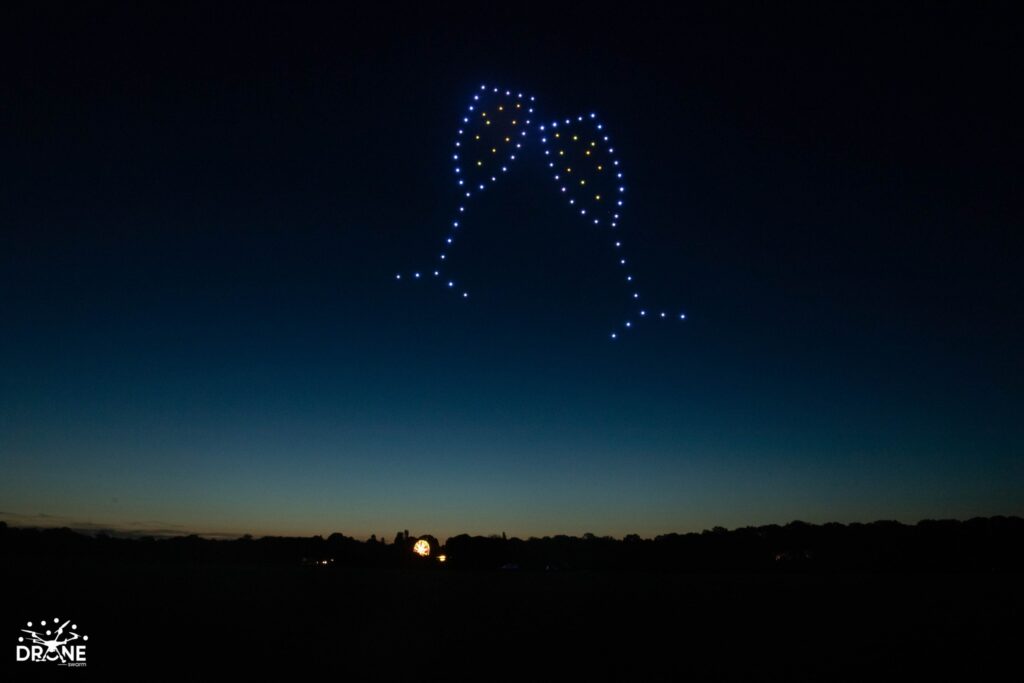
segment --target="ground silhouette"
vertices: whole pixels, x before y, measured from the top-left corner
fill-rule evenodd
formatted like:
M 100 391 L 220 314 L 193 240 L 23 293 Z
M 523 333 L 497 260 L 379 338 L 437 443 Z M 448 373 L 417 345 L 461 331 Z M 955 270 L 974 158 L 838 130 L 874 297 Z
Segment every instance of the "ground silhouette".
M 286 667 L 290 677 L 325 676 L 355 680 L 467 679 L 740 680 L 763 677 L 821 681 L 931 676 L 975 680 L 993 678 L 1015 662 L 1024 610 L 1024 520 L 1014 516 L 959 520 L 814 525 L 801 523 L 618 539 L 597 536 L 529 538 L 457 535 L 445 541 L 401 530 L 392 542 L 345 537 L 204 539 L 198 536 L 129 538 L 56 529 L 0 528 L 0 579 L 8 589 L 2 613 L 13 646 L 25 621 L 71 617 L 89 638 L 88 673 L 104 680 L 129 678 L 157 667 L 166 675 L 259 675 L 270 667 Z M 15 663 L 13 655 L 3 659 L 3 680 L 23 680 L 43 671 L 44 664 Z M 411 552 L 414 541 L 428 537 L 434 550 L 426 559 Z

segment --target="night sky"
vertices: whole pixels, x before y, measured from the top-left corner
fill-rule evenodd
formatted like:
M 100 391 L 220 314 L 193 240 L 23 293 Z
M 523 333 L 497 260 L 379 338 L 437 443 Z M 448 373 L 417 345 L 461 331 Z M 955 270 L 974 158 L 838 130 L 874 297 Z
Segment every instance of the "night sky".
M 650 535 L 767 523 L 896 520 L 1024 513 L 1024 289 L 1022 237 L 1021 17 L 1008 5 L 930 3 L 898 9 L 726 3 L 667 10 L 482 3 L 470 14 L 436 6 L 369 13 L 349 5 L 167 3 L 160 5 L 4 3 L 0 21 L 0 516 L 10 524 L 158 532 L 393 535 L 399 528 L 443 537 L 459 533 Z M 627 177 L 629 201 L 619 228 L 649 300 L 687 313 L 687 321 L 647 321 L 613 342 L 607 334 L 632 308 L 606 234 L 568 211 L 529 144 L 517 165 L 475 203 L 448 263 L 473 294 L 464 301 L 432 282 L 395 282 L 394 274 L 432 266 L 459 198 L 451 158 L 459 119 L 482 82 L 532 94 L 549 117 L 597 111 L 613 136 Z

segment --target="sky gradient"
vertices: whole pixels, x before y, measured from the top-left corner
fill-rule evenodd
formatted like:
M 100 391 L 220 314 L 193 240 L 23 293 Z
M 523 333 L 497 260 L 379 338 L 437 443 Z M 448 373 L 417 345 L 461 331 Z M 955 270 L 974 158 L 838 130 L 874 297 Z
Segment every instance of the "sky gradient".
M 0 518 L 13 524 L 215 533 L 392 535 L 401 528 L 442 538 L 458 533 L 651 535 L 753 524 L 1024 515 L 1024 387 L 1020 168 L 1023 112 L 1014 98 L 1020 56 L 1008 18 L 953 5 L 938 10 L 690 8 L 676 14 L 554 11 L 549 18 L 491 11 L 477 15 L 381 14 L 269 4 L 238 8 L 185 5 L 159 10 L 38 5 L 4 10 L 1 70 L 12 94 L 0 108 L 0 317 Z M 530 148 L 506 181 L 479 199 L 450 263 L 474 293 L 463 302 L 432 286 L 395 283 L 394 273 L 429 265 L 458 198 L 449 161 L 459 114 L 480 82 L 527 90 L 553 115 L 598 110 L 617 141 L 630 189 L 621 229 L 651 297 L 688 312 L 685 324 L 643 326 L 613 344 L 606 334 L 629 307 L 605 240 L 564 208 Z

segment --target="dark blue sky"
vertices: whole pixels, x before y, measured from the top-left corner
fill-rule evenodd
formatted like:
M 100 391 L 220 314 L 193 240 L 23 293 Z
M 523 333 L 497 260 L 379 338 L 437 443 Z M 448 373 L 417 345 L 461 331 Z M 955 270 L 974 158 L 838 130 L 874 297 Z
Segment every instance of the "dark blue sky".
M 470 533 L 642 535 L 754 524 L 1024 514 L 1021 229 L 1020 20 L 1007 9 L 969 4 L 903 9 L 692 8 L 667 14 L 632 9 L 361 14 L 345 7 L 72 6 L 30 4 L 3 9 L 0 70 L 7 92 L 0 107 L 0 518 L 10 523 L 234 533 Z M 614 344 L 606 336 L 629 306 L 606 244 L 562 205 L 530 149 L 506 182 L 479 199 L 450 263 L 474 292 L 464 303 L 431 286 L 395 283 L 393 273 L 430 264 L 457 200 L 450 160 L 457 118 L 480 82 L 529 91 L 552 116 L 598 110 L 614 135 L 630 189 L 622 229 L 650 297 L 689 312 L 686 323 L 642 326 Z

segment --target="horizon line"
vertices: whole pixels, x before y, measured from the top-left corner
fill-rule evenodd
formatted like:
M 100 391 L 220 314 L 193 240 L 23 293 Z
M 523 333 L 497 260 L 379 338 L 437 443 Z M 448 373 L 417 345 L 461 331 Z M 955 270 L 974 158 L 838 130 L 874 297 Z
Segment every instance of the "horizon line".
M 261 534 L 211 531 L 201 532 L 173 525 L 161 524 L 129 523 L 128 528 L 85 522 L 59 523 L 68 519 L 42 513 L 32 516 L 0 512 L 0 523 L 10 528 L 44 531 L 66 529 L 82 535 L 94 537 L 102 534 L 125 539 L 154 538 L 160 540 L 176 538 L 198 537 L 208 540 L 238 540 L 248 537 L 254 540 L 277 538 L 327 539 L 336 534 L 363 542 L 376 538 L 378 542 L 388 543 L 387 537 L 348 535 L 341 531 L 334 531 L 329 534 Z M 651 535 L 632 533 L 619 537 L 586 532 L 577 535 L 566 533 L 521 536 L 504 532 L 478 533 L 462 532 L 448 535 L 444 541 L 460 536 L 481 537 L 489 538 L 494 537 L 524 540 L 564 537 L 575 538 L 593 537 L 621 541 L 628 537 L 638 537 L 642 540 L 654 540 L 662 536 L 700 534 L 722 530 L 729 532 L 745 529 L 769 527 L 784 527 L 796 524 L 812 526 L 823 526 L 836 524 L 844 526 L 892 523 L 908 526 L 916 526 L 926 522 L 952 522 L 965 523 L 977 519 L 1022 518 L 1014 514 L 996 514 L 992 515 L 977 515 L 962 519 L 949 517 L 922 518 L 914 522 L 908 522 L 897 519 L 877 519 L 870 521 L 848 521 L 809 522 L 799 519 L 794 519 L 784 523 L 751 524 L 729 528 L 718 525 L 696 531 L 673 531 Z M 27 521 L 54 520 L 53 524 L 39 523 L 21 523 L 9 520 L 10 517 L 22 517 Z M 428 531 L 420 534 L 409 534 L 410 539 L 430 536 L 439 537 Z M 396 535 L 409 531 L 404 529 L 396 531 Z

